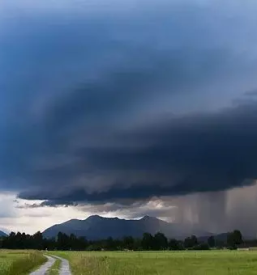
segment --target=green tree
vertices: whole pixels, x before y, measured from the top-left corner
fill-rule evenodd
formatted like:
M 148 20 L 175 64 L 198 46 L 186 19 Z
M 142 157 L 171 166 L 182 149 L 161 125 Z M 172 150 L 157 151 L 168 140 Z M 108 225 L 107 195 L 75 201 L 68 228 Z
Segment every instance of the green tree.
M 36 232 L 38 233 L 35 233 L 32 237 L 33 248 L 36 249 L 42 250 L 43 248 L 43 236 L 41 232 Z
M 192 248 L 198 244 L 198 241 L 196 236 L 192 235 L 191 237 L 187 237 L 184 241 L 184 247 L 187 248 Z
M 235 244 L 238 245 L 242 244 L 243 240 L 243 238 L 241 232 L 238 230 L 234 230 L 233 235 L 234 233 L 234 236 Z
M 127 236 L 123 238 L 123 242 L 125 250 L 126 249 L 133 250 L 134 248 L 134 238 L 130 236 Z
M 149 233 L 144 233 L 143 235 L 142 242 L 142 246 L 143 250 L 149 250 L 153 249 L 154 245 L 154 237 Z
M 215 247 L 215 240 L 214 236 L 210 236 L 208 239 L 208 243 L 209 247 L 212 247 L 210 248 Z
M 166 237 L 163 233 L 158 232 L 158 233 L 155 234 L 154 239 L 154 249 L 157 250 L 164 250 L 168 248 L 168 241 Z
M 235 230 L 232 232 L 228 233 L 227 238 L 227 243 L 230 248 L 236 248 L 236 246 L 241 244 L 243 240 L 242 239 L 242 235 L 240 231 L 239 230 Z
M 168 246 L 170 250 L 180 250 L 181 249 L 179 241 L 178 241 L 175 239 L 170 239 L 168 243 Z

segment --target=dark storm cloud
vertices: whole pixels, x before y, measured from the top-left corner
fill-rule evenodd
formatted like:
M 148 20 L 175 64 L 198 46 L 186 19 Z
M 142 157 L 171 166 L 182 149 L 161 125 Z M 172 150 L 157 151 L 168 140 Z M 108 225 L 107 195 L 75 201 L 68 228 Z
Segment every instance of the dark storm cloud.
M 47 200 L 41 205 L 74 205 L 88 202 L 97 204 L 118 201 L 124 204 L 149 199 L 154 196 L 174 195 L 210 191 L 225 190 L 232 187 L 248 184 L 256 177 L 257 137 L 256 125 L 257 107 L 254 96 L 248 96 L 244 93 L 256 87 L 255 74 L 257 67 L 256 57 L 255 20 L 249 13 L 238 17 L 238 8 L 232 4 L 223 6 L 219 9 L 210 2 L 206 5 L 175 1 L 169 4 L 163 2 L 158 11 L 151 8 L 143 9 L 145 2 L 135 8 L 113 12 L 94 9 L 94 13 L 71 11 L 67 17 L 67 12 L 29 12 L 12 10 L 16 16 L 12 22 L 7 16 L 2 18 L 0 45 L 3 57 L 1 61 L 0 124 L 0 177 L 2 190 L 15 190 L 21 198 Z M 230 9 L 231 19 L 227 18 L 226 9 Z M 240 28 L 232 31 L 241 19 Z
M 58 191 L 52 192 L 52 188 L 37 193 L 29 191 L 20 194 L 21 197 L 28 199 L 37 199 L 50 200 L 49 204 L 66 204 L 70 202 L 104 202 L 128 199 L 138 200 L 158 196 L 186 194 L 193 192 L 215 191 L 224 190 L 232 187 L 251 184 L 251 179 L 256 179 L 257 135 L 257 104 L 253 104 L 227 109 L 216 114 L 193 115 L 182 118 L 172 118 L 164 123 L 149 126 L 145 129 L 129 133 L 127 138 L 133 140 L 135 144 L 133 147 L 124 145 L 117 147 L 113 146 L 109 147 L 82 148 L 73 152 L 80 160 L 79 166 L 84 166 L 86 170 L 90 167 L 91 171 L 85 174 L 84 182 L 76 187 L 69 186 L 67 190 L 60 193 Z M 62 178 L 62 169 L 57 174 Z M 117 141 L 121 142 L 118 134 Z M 99 177 L 96 183 L 95 176 Z

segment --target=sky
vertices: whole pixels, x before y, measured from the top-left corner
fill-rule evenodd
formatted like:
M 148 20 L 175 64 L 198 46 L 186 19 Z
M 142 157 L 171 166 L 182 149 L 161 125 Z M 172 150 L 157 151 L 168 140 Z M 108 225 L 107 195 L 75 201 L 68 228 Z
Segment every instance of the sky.
M 138 218 L 148 214 L 171 222 L 196 225 L 213 233 L 240 228 L 244 234 L 257 236 L 257 224 L 254 213 L 257 202 L 257 73 L 256 1 L 229 0 L 225 2 L 220 0 L 126 0 L 122 1 L 114 0 L 38 0 L 3 0 L 0 4 L 0 229 L 32 233 L 72 218 L 84 219 L 92 214 L 99 214 L 107 217 Z

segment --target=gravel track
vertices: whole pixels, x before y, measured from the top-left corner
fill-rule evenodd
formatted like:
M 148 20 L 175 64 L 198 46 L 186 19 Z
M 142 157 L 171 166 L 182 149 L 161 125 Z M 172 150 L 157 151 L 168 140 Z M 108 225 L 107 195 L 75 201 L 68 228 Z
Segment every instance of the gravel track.
M 72 275 L 71 271 L 70 270 L 70 266 L 68 260 L 62 258 L 57 256 L 53 256 L 56 258 L 60 260 L 61 260 L 61 265 L 59 273 L 61 275 Z
M 55 263 L 56 259 L 50 256 L 46 256 L 46 254 L 45 257 L 47 257 L 48 261 L 47 259 L 47 262 L 40 267 L 35 271 L 29 274 L 32 275 L 46 275 L 48 270 L 51 268 L 54 263 Z
M 48 273 L 48 272 L 57 259 L 61 260 L 61 264 L 59 272 L 60 275 L 72 275 L 71 271 L 70 270 L 70 266 L 68 260 L 62 258 L 57 256 L 48 256 L 44 255 L 47 257 L 47 262 L 40 267 L 35 271 L 29 274 L 32 275 L 47 275 Z

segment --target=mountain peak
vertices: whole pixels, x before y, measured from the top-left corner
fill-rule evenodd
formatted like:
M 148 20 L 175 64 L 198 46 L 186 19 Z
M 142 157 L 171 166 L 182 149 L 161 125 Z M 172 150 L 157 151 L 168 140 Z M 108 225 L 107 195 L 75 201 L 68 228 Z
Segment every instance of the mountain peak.
M 149 216 L 150 215 L 146 215 L 142 218 L 140 219 L 143 221 L 155 220 L 159 220 L 157 218 Z
M 90 221 L 90 220 L 94 221 L 104 219 L 104 218 L 98 215 L 93 215 L 89 216 L 86 220 Z

